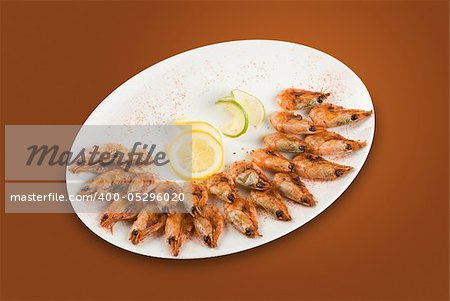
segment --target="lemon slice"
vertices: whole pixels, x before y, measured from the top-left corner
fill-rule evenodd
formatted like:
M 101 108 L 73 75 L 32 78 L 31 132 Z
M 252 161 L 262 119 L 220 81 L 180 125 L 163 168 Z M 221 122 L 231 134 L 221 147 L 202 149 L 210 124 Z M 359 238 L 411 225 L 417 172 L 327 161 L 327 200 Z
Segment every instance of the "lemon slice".
M 221 106 L 231 114 L 231 117 L 225 125 L 220 128 L 223 134 L 229 137 L 235 138 L 240 136 L 246 132 L 248 128 L 248 116 L 246 112 L 242 106 L 237 102 L 227 97 L 228 98 L 223 98 L 216 101 L 216 104 Z
M 224 160 L 224 153 L 222 145 L 220 142 L 207 132 L 194 130 L 196 131 L 182 133 L 176 138 L 174 142 L 170 145 L 168 153 L 169 159 L 173 170 L 181 177 L 185 179 L 196 180 L 204 179 L 221 170 Z
M 199 131 L 206 132 L 213 136 L 215 138 L 221 143 L 222 143 L 222 137 L 221 133 L 216 127 L 209 123 L 204 121 L 197 121 L 189 120 L 185 118 L 181 119 L 178 119 L 173 122 L 174 125 L 188 125 L 192 127 L 191 130 L 194 131 Z
M 262 124 L 265 118 L 265 110 L 264 106 L 260 100 L 256 97 L 245 92 L 241 90 L 236 89 L 231 91 L 231 95 L 234 99 L 237 102 L 243 107 L 246 112 L 248 116 L 249 124 L 257 128 L 261 123 Z

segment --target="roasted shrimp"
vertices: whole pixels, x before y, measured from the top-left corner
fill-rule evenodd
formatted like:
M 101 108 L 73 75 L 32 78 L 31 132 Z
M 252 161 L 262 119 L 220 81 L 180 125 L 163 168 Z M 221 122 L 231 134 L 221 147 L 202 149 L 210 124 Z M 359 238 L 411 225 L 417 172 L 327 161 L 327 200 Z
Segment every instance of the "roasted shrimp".
M 119 200 L 113 201 L 102 215 L 100 223 L 101 226 L 113 232 L 113 227 L 117 222 L 122 221 L 131 221 L 135 220 L 140 210 L 139 206 L 141 206 L 141 203 L 131 202 L 126 199 L 119 198 Z
M 97 173 L 101 174 L 111 169 L 118 168 L 120 163 L 123 159 L 128 154 L 129 150 L 124 146 L 120 144 L 106 144 L 99 146 L 95 146 L 90 150 L 86 153 L 88 154 L 83 157 L 78 158 L 70 167 L 69 170 L 73 173 L 88 172 Z M 109 154 L 108 159 L 104 160 L 99 160 L 99 154 Z M 94 153 L 94 149 L 96 150 Z
M 312 107 L 322 103 L 327 99 L 330 94 L 331 93 L 314 92 L 306 90 L 300 89 L 291 88 L 283 90 L 279 93 L 277 97 L 277 101 L 278 105 L 287 110 L 297 110 Z
M 199 214 L 206 203 L 208 199 L 208 192 L 207 187 L 203 184 L 192 182 L 191 185 L 191 197 L 186 197 L 183 203 L 187 211 L 193 216 L 195 216 Z
M 291 112 L 287 111 L 280 111 L 275 113 L 270 116 L 270 121 L 272 125 L 277 131 L 290 134 L 313 134 L 324 131 L 324 128 L 309 121 L 303 119 L 301 115 Z
M 263 168 L 278 172 L 294 172 L 295 168 L 293 164 L 286 158 L 278 152 L 265 148 L 267 149 L 259 149 L 252 152 L 251 155 L 252 160 L 259 166 Z
M 236 188 L 233 177 L 225 172 L 221 172 L 213 175 L 207 180 L 206 184 L 208 189 L 210 193 L 216 196 L 220 199 L 226 202 L 230 203 L 234 202 L 237 197 L 237 193 Z
M 190 214 L 180 213 L 176 213 L 167 216 L 165 227 L 165 236 L 171 252 L 173 256 L 178 256 L 181 247 L 185 239 L 189 237 L 192 230 L 193 226 L 192 216 Z
M 202 208 L 201 214 L 194 217 L 193 221 L 194 225 L 195 231 L 200 237 L 204 242 L 207 245 L 212 248 L 217 247 L 218 240 L 222 232 L 224 224 L 224 219 L 220 212 L 219 212 L 217 208 L 211 205 L 207 205 Z
M 269 180 L 260 167 L 253 162 L 243 160 L 235 162 L 230 166 L 229 172 L 234 178 L 236 183 L 237 183 L 244 187 L 257 190 L 265 190 L 270 188 L 270 184 Z
M 320 155 L 331 155 L 343 153 L 353 151 L 360 149 L 366 145 L 366 142 L 360 141 L 351 140 L 344 137 L 336 133 L 330 132 L 322 132 L 314 135 L 310 135 L 305 138 L 305 141 L 310 145 L 313 150 L 313 153 Z
M 298 175 L 283 173 L 276 173 L 273 178 L 273 185 L 276 190 L 284 197 L 293 201 L 309 207 L 315 206 L 316 202 L 313 196 L 302 182 Z
M 327 160 L 317 155 L 307 154 L 298 154 L 293 160 L 297 173 L 301 176 L 309 179 L 316 180 L 333 180 L 342 176 L 346 174 L 354 168 L 350 166 L 341 165 Z
M 91 195 L 97 193 L 117 193 L 121 194 L 126 193 L 128 188 L 136 174 L 129 172 L 127 172 L 121 169 L 114 169 L 98 175 L 86 183 L 78 194 L 83 195 Z
M 250 195 L 251 199 L 255 204 L 276 217 L 278 219 L 283 221 L 287 221 L 292 220 L 287 208 L 278 192 L 273 189 L 264 191 L 252 191 Z
M 126 169 L 133 172 L 140 173 L 146 173 L 150 172 L 153 163 L 153 159 L 151 155 L 147 149 L 140 148 L 136 148 L 133 153 L 131 150 L 130 150 L 126 157 L 127 160 L 122 164 L 122 168 Z
M 161 213 L 165 213 L 170 214 L 176 212 L 178 208 L 177 208 L 179 204 L 176 200 L 175 195 L 177 196 L 183 193 L 183 189 L 176 182 L 172 181 L 158 181 L 156 187 L 154 191 L 156 198 L 157 206 L 161 212 Z
M 274 150 L 291 153 L 307 153 L 311 152 L 310 146 L 302 139 L 294 135 L 281 133 L 277 132 L 278 133 L 273 133 L 268 135 L 264 137 L 263 141 L 268 148 Z
M 259 236 L 258 227 L 258 223 L 256 209 L 253 203 L 246 199 L 239 197 L 231 204 L 226 202 L 224 211 L 226 218 L 226 220 L 232 224 L 238 231 L 249 237 L 254 237 Z
M 314 123 L 327 128 L 340 126 L 362 120 L 372 115 L 372 111 L 368 111 L 355 109 L 347 109 L 343 107 L 331 104 L 324 104 L 314 108 L 309 112 L 309 116 Z
M 144 173 L 140 174 L 137 174 L 132 180 L 128 188 L 128 193 L 140 194 L 147 193 L 155 188 L 156 184 L 155 182 L 156 180 L 155 175 L 154 175 L 150 173 Z
M 149 204 L 139 213 L 135 222 L 133 223 L 129 238 L 129 239 L 133 244 L 137 244 L 153 233 L 155 233 L 164 228 L 166 219 L 166 214 L 155 213 L 155 208 L 154 204 Z

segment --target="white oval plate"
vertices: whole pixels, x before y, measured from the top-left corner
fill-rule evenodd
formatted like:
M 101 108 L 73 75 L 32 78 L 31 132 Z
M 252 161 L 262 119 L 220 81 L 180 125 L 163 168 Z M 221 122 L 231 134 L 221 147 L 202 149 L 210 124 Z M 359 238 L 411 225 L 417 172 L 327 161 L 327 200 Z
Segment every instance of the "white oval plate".
M 198 48 L 173 56 L 148 68 L 131 78 L 106 97 L 87 119 L 84 125 L 159 124 L 171 123 L 176 118 L 186 117 L 196 120 L 204 120 L 218 126 L 216 109 L 213 102 L 226 95 L 233 89 L 241 89 L 260 98 L 266 109 L 267 115 L 281 109 L 276 105 L 275 98 L 278 92 L 285 88 L 292 87 L 331 92 L 329 102 L 351 108 L 374 110 L 370 96 L 364 84 L 352 70 L 330 55 L 309 47 L 288 42 L 268 40 L 243 40 L 215 44 Z M 261 237 L 250 239 L 237 232 L 231 225 L 227 225 L 219 241 L 219 246 L 214 249 L 206 247 L 198 239 L 186 240 L 177 259 L 203 258 L 219 256 L 246 250 L 265 244 L 297 229 L 318 215 L 334 202 L 350 185 L 362 167 L 369 153 L 374 136 L 375 116 L 372 117 L 353 125 L 332 129 L 348 138 L 366 140 L 368 144 L 365 148 L 345 156 L 330 158 L 336 162 L 353 166 L 354 170 L 350 174 L 331 182 L 316 182 L 304 181 L 318 201 L 317 207 L 309 208 L 287 202 L 292 218 L 289 222 L 277 221 L 264 214 L 259 215 Z M 149 238 L 136 247 L 127 240 L 130 227 L 127 223 L 116 223 L 113 235 L 99 226 L 99 215 L 76 212 L 85 225 L 103 239 L 121 248 L 140 254 L 162 258 L 172 258 L 163 238 Z M 236 139 L 224 137 L 224 145 L 227 164 L 246 158 L 251 150 L 263 147 L 261 140 L 262 136 L 273 131 L 267 121 L 265 125 Z M 81 183 L 77 185 L 67 185 L 68 194 L 76 194 L 81 187 Z M 76 176 L 66 173 L 67 178 L 85 177 L 84 175 Z

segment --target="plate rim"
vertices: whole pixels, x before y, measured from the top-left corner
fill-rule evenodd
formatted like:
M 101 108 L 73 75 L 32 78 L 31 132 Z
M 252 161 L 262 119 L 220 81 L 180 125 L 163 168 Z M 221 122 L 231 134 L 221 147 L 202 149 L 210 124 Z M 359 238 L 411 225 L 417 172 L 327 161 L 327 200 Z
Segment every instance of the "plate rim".
M 319 213 L 307 219 L 301 224 L 295 226 L 277 237 L 254 246 L 244 247 L 238 251 L 224 252 L 220 254 L 212 254 L 209 256 L 199 256 L 181 257 L 171 256 L 168 251 L 167 255 L 154 255 L 144 254 L 132 249 L 126 248 L 106 239 L 97 233 L 85 223 L 82 216 L 89 213 L 77 212 L 71 204 L 73 210 L 83 225 L 99 238 L 113 246 L 122 250 L 143 256 L 160 259 L 181 260 L 195 260 L 208 259 L 236 254 L 254 249 L 276 241 L 284 237 L 301 228 L 319 216 L 335 203 L 352 184 L 359 175 L 366 163 L 368 158 L 371 154 L 376 132 L 376 117 L 375 106 L 373 102 L 372 97 L 366 85 L 362 80 L 357 73 L 342 61 L 323 51 L 313 47 L 289 41 L 272 39 L 239 39 L 209 44 L 192 48 L 165 58 L 143 69 L 127 79 L 109 93 L 92 111 L 82 124 L 72 144 L 71 149 L 72 149 L 77 137 L 83 126 L 88 125 L 99 125 L 104 123 L 92 123 L 91 119 L 95 119 L 96 115 L 100 114 L 100 111 L 110 97 L 124 89 L 125 84 L 139 79 L 146 72 L 170 61 L 175 60 L 182 55 L 198 51 L 202 49 L 216 47 L 227 44 L 254 43 L 285 44 L 296 47 L 300 47 L 313 50 L 322 54 L 341 64 L 349 70 L 358 80 L 362 85 L 369 98 L 372 109 L 373 127 L 370 127 L 371 136 L 368 148 L 367 154 L 361 162 L 361 166 L 349 183 L 344 189 L 340 190 L 336 198 L 322 209 Z M 65 179 L 65 187 L 69 194 L 67 176 L 70 173 L 68 168 L 66 168 Z

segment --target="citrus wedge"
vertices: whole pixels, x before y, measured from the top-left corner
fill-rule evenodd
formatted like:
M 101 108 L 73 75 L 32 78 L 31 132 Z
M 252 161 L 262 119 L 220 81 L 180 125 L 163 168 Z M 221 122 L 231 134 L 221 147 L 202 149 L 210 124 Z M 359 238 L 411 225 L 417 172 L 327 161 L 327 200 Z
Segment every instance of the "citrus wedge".
M 221 133 L 216 127 L 209 123 L 205 121 L 187 120 L 189 119 L 184 118 L 182 119 L 178 119 L 173 122 L 174 125 L 188 125 L 192 127 L 191 130 L 194 131 L 199 131 L 206 132 L 213 136 L 215 138 L 221 143 L 222 143 L 222 137 Z
M 170 146 L 168 153 L 170 163 L 174 172 L 184 179 L 195 180 L 199 180 L 204 179 L 221 170 L 224 160 L 224 154 L 222 144 L 208 132 L 195 130 L 193 131 L 180 134 Z
M 256 97 L 241 90 L 236 89 L 231 91 L 231 95 L 235 101 L 239 103 L 243 107 L 246 112 L 248 116 L 248 120 L 250 125 L 257 127 L 264 122 L 265 116 L 265 110 L 264 106 L 260 100 Z
M 220 128 L 223 134 L 229 137 L 235 138 L 240 136 L 246 132 L 248 128 L 248 115 L 244 109 L 239 103 L 232 99 L 227 97 L 228 98 L 223 98 L 216 101 L 216 105 L 220 105 L 227 111 L 230 113 L 230 117 L 228 121 Z

